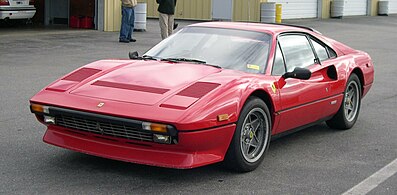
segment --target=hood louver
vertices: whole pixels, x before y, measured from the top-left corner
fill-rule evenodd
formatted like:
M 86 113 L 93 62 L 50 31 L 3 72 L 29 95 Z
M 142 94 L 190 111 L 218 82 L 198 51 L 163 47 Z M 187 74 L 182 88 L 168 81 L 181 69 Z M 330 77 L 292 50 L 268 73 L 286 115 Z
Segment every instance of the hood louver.
M 202 97 L 220 85 L 221 84 L 216 83 L 202 82 L 198 82 L 194 84 L 183 90 L 177 94 L 175 95 L 190 97 L 196 98 L 200 98 Z
M 63 80 L 71 81 L 80 82 L 89 77 L 101 71 L 101 70 L 89 68 L 82 68 L 78 70 L 69 75 L 62 79 Z
M 97 81 L 92 84 L 92 85 L 115 88 L 130 90 L 137 91 L 146 92 L 148 93 L 163 94 L 165 93 L 170 90 L 168 89 L 157 88 L 153 87 L 141 86 L 129 84 L 119 83 L 104 81 Z
M 215 83 L 203 82 L 198 82 L 188 87 L 169 99 L 161 105 L 159 106 L 166 108 L 176 109 L 181 110 L 185 110 L 201 98 L 219 86 L 220 84 Z

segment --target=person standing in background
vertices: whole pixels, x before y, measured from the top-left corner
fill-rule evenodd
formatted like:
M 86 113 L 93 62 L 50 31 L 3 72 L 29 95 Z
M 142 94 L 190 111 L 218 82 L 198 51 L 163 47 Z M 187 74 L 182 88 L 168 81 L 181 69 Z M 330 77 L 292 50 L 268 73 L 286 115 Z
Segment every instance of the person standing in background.
M 174 18 L 175 8 L 177 1 L 178 0 L 156 0 L 156 1 L 159 5 L 158 9 L 159 15 L 159 20 L 161 32 L 161 36 L 163 40 L 164 39 L 171 35 L 174 27 Z
M 119 42 L 127 43 L 132 42 L 136 42 L 136 39 L 132 38 L 132 33 L 133 35 L 135 16 L 134 9 L 137 4 L 137 0 L 121 0 L 122 2 L 122 16 L 121 27 L 120 31 Z

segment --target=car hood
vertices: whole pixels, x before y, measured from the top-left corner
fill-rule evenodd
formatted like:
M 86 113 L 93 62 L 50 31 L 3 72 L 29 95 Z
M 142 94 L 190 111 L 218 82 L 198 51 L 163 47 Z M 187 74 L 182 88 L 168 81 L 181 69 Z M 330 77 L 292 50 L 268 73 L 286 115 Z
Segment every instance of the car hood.
M 237 121 L 239 111 L 245 99 L 256 89 L 271 90 L 270 83 L 274 82 L 273 77 L 259 74 L 251 74 L 239 71 L 217 68 L 200 64 L 162 62 L 156 61 L 138 61 L 109 59 L 97 61 L 86 65 L 59 79 L 42 90 L 30 99 L 31 103 L 43 104 L 58 107 L 87 112 L 146 121 L 152 121 L 174 125 L 179 130 L 192 130 L 203 129 L 232 123 Z M 217 116 L 227 113 L 229 120 L 218 121 Z
M 110 100 L 147 105 L 152 105 L 156 104 L 170 96 L 179 92 L 185 88 L 195 83 L 199 80 L 209 75 L 221 72 L 221 69 L 200 64 L 180 63 L 174 63 L 155 61 L 136 61 L 123 66 L 119 66 L 110 70 L 105 71 L 95 78 L 77 87 L 70 91 L 71 94 L 76 95 Z

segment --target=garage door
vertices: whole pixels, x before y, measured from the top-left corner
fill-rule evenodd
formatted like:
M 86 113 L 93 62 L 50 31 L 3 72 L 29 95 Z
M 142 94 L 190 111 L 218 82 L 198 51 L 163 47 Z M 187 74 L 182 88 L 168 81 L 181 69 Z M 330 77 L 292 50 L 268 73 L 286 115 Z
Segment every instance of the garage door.
M 363 15 L 367 15 L 367 0 L 345 0 L 344 3 L 344 16 L 350 16 Z
M 389 0 L 389 13 L 392 14 L 397 14 L 397 0 Z
M 318 0 L 270 0 L 267 2 L 274 2 L 282 4 L 282 19 L 288 19 L 307 18 L 317 18 L 318 14 Z

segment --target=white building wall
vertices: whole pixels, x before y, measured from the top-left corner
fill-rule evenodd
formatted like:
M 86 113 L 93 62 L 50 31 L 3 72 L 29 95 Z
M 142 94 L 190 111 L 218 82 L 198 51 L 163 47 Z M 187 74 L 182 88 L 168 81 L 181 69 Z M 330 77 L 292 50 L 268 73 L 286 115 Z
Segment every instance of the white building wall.
M 268 2 L 274 2 L 282 4 L 282 19 L 290 19 L 309 18 L 317 18 L 318 16 L 318 0 L 268 0 Z

